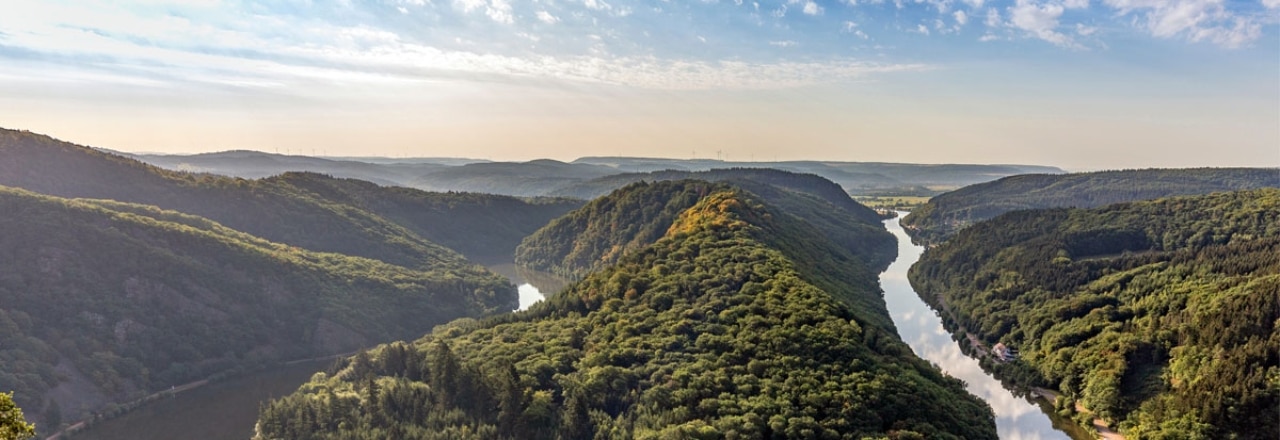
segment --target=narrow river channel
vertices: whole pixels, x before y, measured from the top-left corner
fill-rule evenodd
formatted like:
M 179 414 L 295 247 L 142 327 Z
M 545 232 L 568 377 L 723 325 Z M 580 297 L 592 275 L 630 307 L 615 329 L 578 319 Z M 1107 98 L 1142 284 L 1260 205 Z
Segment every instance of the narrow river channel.
M 884 222 L 898 240 L 898 259 L 880 276 L 887 306 L 902 339 L 910 345 L 917 355 L 938 365 L 947 373 L 966 382 L 970 392 L 985 400 L 994 409 L 999 437 L 1007 440 L 1092 439 L 1087 433 L 1069 421 L 1048 414 L 1038 405 L 1004 388 L 999 382 L 982 371 L 977 360 L 964 355 L 943 327 L 940 319 L 913 291 L 907 280 L 907 270 L 920 258 L 923 248 L 914 245 L 894 218 Z M 251 435 L 258 402 L 292 392 L 313 373 L 324 369 L 332 360 L 283 367 L 237 378 L 182 394 L 162 404 L 153 404 L 79 434 L 74 438 L 107 440 L 122 439 L 140 440 L 170 438 L 245 439 Z M 543 299 L 544 293 L 556 293 L 568 284 L 567 280 L 548 274 L 523 270 L 509 263 L 488 266 L 508 277 L 518 286 L 520 311 Z
M 959 346 L 945 329 L 939 316 L 923 302 L 909 284 L 907 277 L 908 270 L 920 257 L 924 249 L 913 244 L 898 222 L 898 218 L 885 220 L 885 226 L 898 239 L 898 257 L 880 277 L 888 310 L 902 338 L 918 356 L 939 365 L 946 373 L 967 383 L 970 392 L 988 402 L 994 411 L 999 437 L 1008 440 L 1093 438 L 1068 420 L 1046 413 L 1041 406 L 1015 394 L 981 369 L 977 360 L 962 353 Z

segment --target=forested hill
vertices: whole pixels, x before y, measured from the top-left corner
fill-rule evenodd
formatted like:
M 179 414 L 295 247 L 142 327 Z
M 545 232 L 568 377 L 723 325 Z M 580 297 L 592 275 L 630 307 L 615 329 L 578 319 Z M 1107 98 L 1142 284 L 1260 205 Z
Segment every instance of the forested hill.
M 57 425 L 57 419 L 72 421 L 104 406 L 227 371 L 305 357 L 340 353 L 380 342 L 421 335 L 435 325 L 459 317 L 511 310 L 515 305 L 513 287 L 501 278 L 465 276 L 443 269 L 415 270 L 364 258 L 309 251 L 231 230 L 207 219 L 147 206 L 99 200 L 68 200 L 0 186 L 0 308 L 0 389 L 13 390 L 20 405 L 44 427 Z
M 366 181 L 351 179 L 338 179 L 319 174 L 291 172 L 265 179 L 269 183 L 291 186 L 321 197 L 325 200 L 355 207 L 395 223 L 426 239 L 462 253 L 467 258 L 478 261 L 510 261 L 517 246 L 522 240 L 553 220 L 585 204 L 582 200 L 563 198 L 546 198 L 524 199 L 508 196 L 472 193 L 436 193 L 401 187 L 384 187 Z
M 795 193 L 801 193 L 817 198 L 848 211 L 846 215 L 852 215 L 861 220 L 877 224 L 881 221 L 875 212 L 851 199 L 846 191 L 839 185 L 818 175 L 765 168 L 726 168 L 703 171 L 685 171 L 669 170 L 644 173 L 631 173 L 606 176 L 570 186 L 555 192 L 553 195 L 591 200 L 603 196 L 632 183 L 644 181 L 648 182 L 692 179 L 718 182 L 723 181 L 730 181 L 739 186 L 749 186 L 768 185 Z
M 1180 195 L 1193 195 L 1217 192 L 1280 186 L 1280 168 L 1201 168 L 1197 169 L 1149 169 L 1049 175 L 1043 174 L 1018 175 L 969 186 L 934 197 L 925 205 L 903 218 L 902 224 L 917 242 L 937 243 L 970 224 L 1014 210 L 1064 207 L 1091 208 L 1116 203 Z
M 801 218 L 876 270 L 882 270 L 897 256 L 894 238 L 880 225 L 880 217 L 872 210 L 854 201 L 837 185 L 820 177 L 775 170 L 749 169 L 732 169 L 693 173 L 673 171 L 619 176 L 601 184 L 597 189 L 619 185 L 628 185 L 625 190 L 594 200 L 585 207 L 557 220 L 525 239 L 516 255 L 517 264 L 536 269 L 571 276 L 578 276 L 617 261 L 622 255 L 651 243 L 663 234 L 678 214 L 712 189 L 729 185 L 748 190 L 788 214 Z M 699 180 L 675 180 L 692 176 L 724 183 L 712 184 Z M 656 182 L 650 184 L 643 178 L 649 178 Z
M 431 239 L 439 239 L 467 256 L 487 257 L 512 250 L 519 240 L 577 204 L 562 202 L 527 202 L 509 197 L 467 194 L 444 194 L 378 186 L 354 180 L 330 178 L 313 173 L 292 173 L 277 177 L 254 180 L 168 171 L 133 160 L 27 132 L 0 129 L 0 184 L 57 196 L 108 199 L 152 205 L 206 217 L 232 228 L 275 241 L 314 250 L 368 257 L 407 267 L 453 268 L 471 272 L 470 264 Z M 483 276 L 498 276 L 482 270 Z
M 705 189 L 654 242 L 589 275 L 562 292 L 518 314 L 452 323 L 413 343 L 395 343 L 355 356 L 342 368 L 315 377 L 294 394 L 262 408 L 257 438 L 552 439 L 765 438 L 877 438 L 996 439 L 992 412 L 983 402 L 965 392 L 964 385 L 918 357 L 892 332 L 860 316 L 887 316 L 874 279 L 854 279 L 835 275 L 823 280 L 804 270 L 817 261 L 802 261 L 840 253 L 817 230 L 742 190 L 704 183 Z M 868 310 L 857 310 L 826 289 L 830 285 L 880 304 Z M 645 191 L 645 186 L 631 186 L 622 191 Z
M 954 331 L 959 325 L 988 343 L 1002 342 L 1020 349 L 1021 361 L 999 367 L 1005 377 L 1026 384 L 1054 387 L 1119 426 L 1128 438 L 1213 438 L 1274 439 L 1280 432 L 1280 328 L 1280 189 L 1261 189 L 1118 204 L 1102 208 L 1017 211 L 969 227 L 926 253 L 910 273 L 911 282 L 926 301 L 947 311 L 943 313 Z

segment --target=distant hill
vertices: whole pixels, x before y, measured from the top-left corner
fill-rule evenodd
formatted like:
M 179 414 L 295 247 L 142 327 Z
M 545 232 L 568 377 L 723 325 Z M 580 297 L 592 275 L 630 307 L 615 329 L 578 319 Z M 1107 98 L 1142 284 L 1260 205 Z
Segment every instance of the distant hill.
M 4 130 L 0 132 L 0 184 L 58 196 L 109 199 L 153 205 L 210 218 L 233 228 L 271 240 L 319 251 L 334 252 L 377 259 L 408 267 L 436 267 L 470 270 L 471 264 L 431 239 L 443 240 L 460 253 L 480 258 L 492 258 L 495 253 L 509 255 L 521 238 L 577 205 L 563 201 L 528 202 L 501 196 L 442 194 L 371 185 L 354 180 L 336 179 L 313 173 L 297 173 L 252 180 L 169 171 L 130 159 L 27 132 Z
M 1280 168 L 1201 168 L 1197 169 L 1156 169 L 1113 171 L 1052 175 L 1036 174 L 1007 177 L 991 182 L 974 185 L 934 197 L 925 205 L 905 217 L 901 222 L 916 241 L 935 243 L 973 223 L 1015 210 L 1060 207 L 1090 208 L 1121 202 L 1152 199 L 1177 195 L 1189 195 L 1267 187 L 1280 187 Z
M 101 200 L 63 199 L 0 186 L 0 278 L 0 389 L 17 391 L 16 400 L 43 424 L 53 418 L 74 420 L 114 402 L 120 402 L 215 374 L 298 358 L 341 353 L 378 342 L 416 336 L 451 319 L 511 310 L 515 305 L 513 287 L 502 278 L 439 268 L 416 270 L 369 259 L 330 253 L 318 253 L 266 240 L 227 228 L 208 219 L 147 206 Z
M 630 185 L 582 208 L 598 212 L 590 225 L 605 225 L 609 221 L 664 217 L 672 211 L 675 219 L 654 239 L 528 310 L 511 315 L 452 323 L 413 343 L 393 343 L 351 358 L 343 367 L 313 378 L 295 393 L 262 408 L 256 438 L 586 439 L 593 438 L 697 438 L 848 439 L 877 438 L 996 439 L 991 408 L 964 390 L 964 384 L 916 357 L 893 330 L 873 272 L 800 218 L 730 184 L 686 181 Z M 843 219 L 852 230 L 863 222 L 847 215 Z
M 595 165 L 573 164 L 546 159 L 520 163 L 502 162 L 474 163 L 427 173 L 412 181 L 414 187 L 437 191 L 458 190 L 462 191 L 523 196 L 540 196 L 549 195 L 557 189 L 576 182 L 616 173 L 613 169 Z
M 1280 189 L 1273 188 L 1115 204 L 1095 209 L 1049 209 L 1010 212 L 963 229 L 937 247 L 928 250 L 910 272 L 910 281 L 922 298 L 942 312 L 950 331 L 964 329 L 989 344 L 1003 343 L 1020 349 L 1021 361 L 993 365 L 1002 378 L 1026 385 L 1056 388 L 1067 398 L 1058 406 L 1068 413 L 1076 400 L 1119 428 L 1129 438 L 1211 438 L 1274 439 L 1280 428 L 1275 412 L 1280 406 L 1280 242 Z M 1182 173 L 1164 174 L 1174 182 L 1184 182 Z
M 223 152 L 186 155 L 133 154 L 116 153 L 171 170 L 195 173 L 208 173 L 250 179 L 264 178 L 292 171 L 305 171 L 330 175 L 342 178 L 353 178 L 372 182 L 382 185 L 406 186 L 416 176 L 446 168 L 452 165 L 427 162 L 377 163 L 356 159 L 343 159 L 274 154 L 241 150 Z
M 933 195 L 938 190 L 927 187 L 957 187 L 992 180 L 1011 175 L 1034 173 L 1064 173 L 1061 169 L 1054 167 L 1027 165 L 933 164 L 880 163 L 876 162 L 800 161 L 784 161 L 738 162 L 703 159 L 686 160 L 651 158 L 585 157 L 573 162 L 577 163 L 609 166 L 625 172 L 640 173 L 669 170 L 686 171 L 704 171 L 729 168 L 771 168 L 800 173 L 815 174 L 837 183 L 851 193 L 873 195 L 884 193 L 901 194 L 921 191 Z
M 1061 168 L 1027 165 L 918 164 L 817 161 L 726 161 L 706 159 L 683 160 L 679 159 L 610 157 L 584 157 L 568 163 L 545 159 L 526 162 L 494 162 L 472 159 L 434 158 L 320 157 L 274 154 L 250 151 L 228 151 L 189 155 L 173 155 L 116 153 L 171 170 L 249 178 L 261 178 L 292 171 L 320 173 L 342 178 L 353 178 L 385 185 L 403 186 L 432 191 L 461 191 L 529 197 L 573 193 L 573 187 L 603 176 L 668 171 L 696 172 L 735 168 L 770 168 L 805 174 L 815 174 L 837 183 L 851 193 L 859 195 L 906 195 L 929 196 L 962 186 L 1019 174 L 1038 173 L 1062 173 Z M 616 186 L 593 195 L 602 195 L 621 186 Z

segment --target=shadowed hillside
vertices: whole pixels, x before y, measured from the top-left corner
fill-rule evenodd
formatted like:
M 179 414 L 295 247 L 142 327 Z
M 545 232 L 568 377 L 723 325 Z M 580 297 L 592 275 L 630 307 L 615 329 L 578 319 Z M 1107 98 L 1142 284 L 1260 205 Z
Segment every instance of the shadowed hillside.
M 1190 195 L 1267 187 L 1280 187 L 1280 169 L 1270 168 L 1204 168 L 1200 169 L 1159 169 L 1112 171 L 1056 175 L 1021 175 L 970 186 L 934 197 L 926 204 L 905 217 L 902 222 L 914 240 L 929 243 L 939 242 L 966 226 L 1013 210 L 1064 207 L 1092 208 L 1115 203 L 1181 195 Z
M 448 194 L 379 186 L 351 179 L 336 179 L 313 173 L 288 173 L 280 176 L 254 180 L 169 171 L 129 159 L 31 133 L 5 130 L 0 132 L 0 184 L 57 196 L 110 199 L 152 205 L 207 217 L 230 227 L 272 240 L 311 249 L 367 257 L 409 267 L 444 266 L 470 270 L 460 256 L 436 243 L 442 243 L 465 255 L 487 258 L 510 253 L 522 238 L 577 204 L 559 200 L 525 201 L 508 197 L 470 194 Z
M 207 219 L 148 206 L 100 200 L 68 200 L 0 186 L 0 259 L 6 262 L 0 269 L 0 368 L 0 388 L 16 390 L 17 401 L 44 422 L 54 414 L 67 419 L 82 417 L 85 412 L 214 374 L 297 358 L 340 353 L 379 342 L 418 335 L 449 319 L 512 310 L 515 300 L 512 286 L 504 280 L 437 267 L 426 271 L 406 268 L 371 259 L 308 251 L 234 231 Z

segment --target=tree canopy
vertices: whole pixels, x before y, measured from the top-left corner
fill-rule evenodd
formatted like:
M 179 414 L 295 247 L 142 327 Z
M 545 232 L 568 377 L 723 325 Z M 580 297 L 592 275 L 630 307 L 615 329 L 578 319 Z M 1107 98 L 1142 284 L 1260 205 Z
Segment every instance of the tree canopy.
M 17 407 L 12 399 L 12 392 L 8 393 L 0 393 L 0 439 L 7 440 L 23 440 L 31 438 L 35 436 L 35 432 L 34 425 L 26 422 L 21 408 Z
M 1021 361 L 997 367 L 1004 378 L 1027 385 L 1056 388 L 1115 425 L 1129 438 L 1212 438 L 1273 439 L 1280 429 L 1280 331 L 1280 189 L 1263 189 L 1118 204 L 1096 209 L 1055 209 L 1011 212 L 960 231 L 948 241 L 927 251 L 909 275 L 920 296 L 940 311 L 953 331 L 968 331 L 988 343 L 1002 342 L 1020 349 Z

